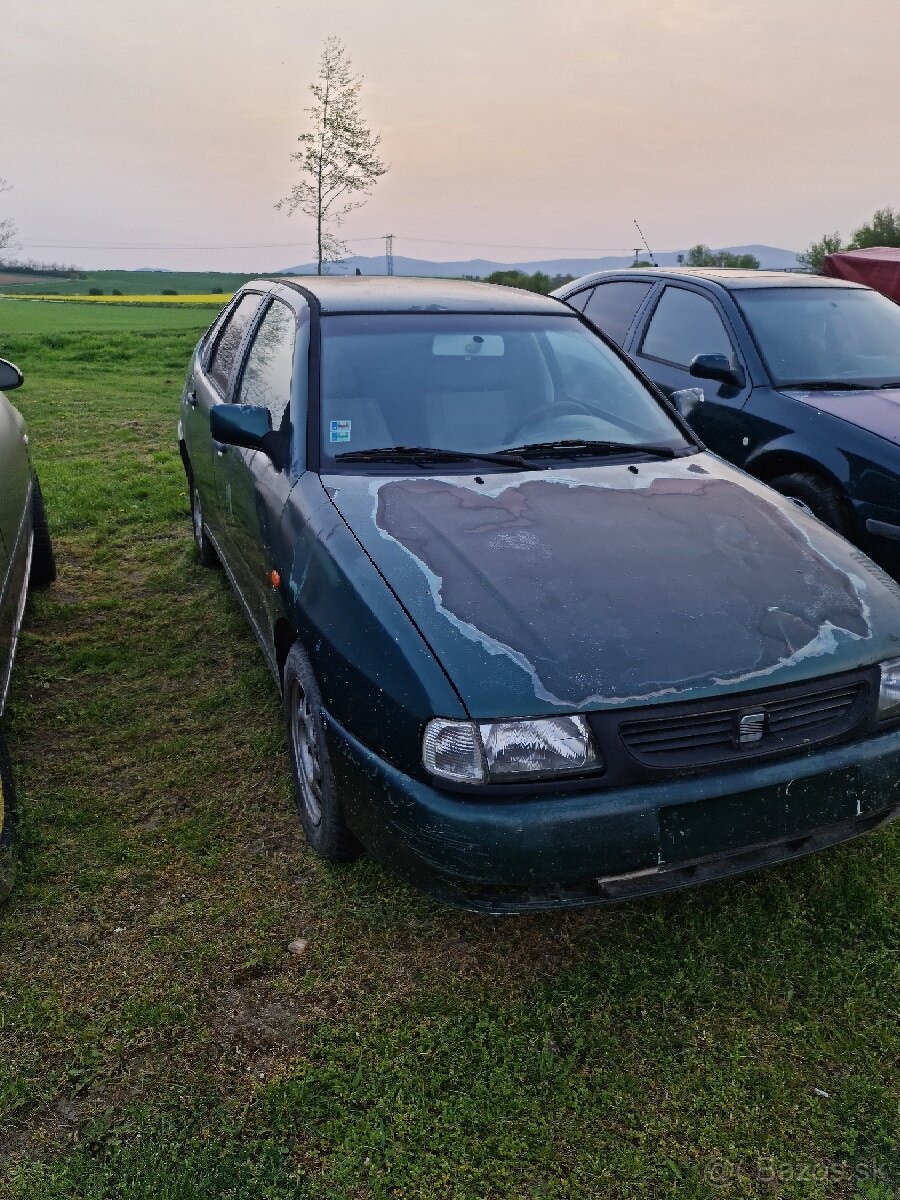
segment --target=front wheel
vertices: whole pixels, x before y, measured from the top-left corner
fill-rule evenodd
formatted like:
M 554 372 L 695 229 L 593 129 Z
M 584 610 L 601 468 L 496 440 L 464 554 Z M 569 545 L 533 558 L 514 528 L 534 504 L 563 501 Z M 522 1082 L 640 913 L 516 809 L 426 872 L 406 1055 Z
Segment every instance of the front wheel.
M 296 800 L 300 822 L 309 843 L 319 855 L 332 861 L 352 861 L 361 855 L 362 847 L 344 822 L 325 741 L 321 697 L 309 659 L 299 645 L 294 643 L 286 659 L 283 678 L 283 707 Z
M 770 482 L 770 486 L 846 538 L 850 538 L 852 530 L 846 503 L 838 489 L 828 481 L 812 473 L 798 472 L 776 478 Z
M 0 904 L 5 900 L 12 888 L 13 880 L 13 850 L 12 846 L 15 815 L 15 798 L 11 766 L 2 730 L 0 728 Z

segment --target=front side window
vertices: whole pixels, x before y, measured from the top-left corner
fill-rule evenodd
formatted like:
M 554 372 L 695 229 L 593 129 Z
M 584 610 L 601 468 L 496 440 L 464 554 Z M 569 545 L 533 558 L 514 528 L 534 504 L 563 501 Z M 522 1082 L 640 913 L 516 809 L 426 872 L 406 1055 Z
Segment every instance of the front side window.
M 246 293 L 240 300 L 224 324 L 218 336 L 211 355 L 208 372 L 222 394 L 226 393 L 236 355 L 250 322 L 257 310 L 262 299 L 259 293 Z
M 802 286 L 743 290 L 736 296 L 776 386 L 808 386 L 869 387 L 900 386 L 900 307 L 876 292 L 861 289 Z
M 273 429 L 279 429 L 290 402 L 296 335 L 294 312 L 282 302 L 274 299 L 254 334 L 243 372 L 238 398 L 239 403 L 265 408 L 271 413 Z
M 610 441 L 631 446 L 664 444 L 680 451 L 689 444 L 662 406 L 612 350 L 573 315 L 393 315 L 325 316 L 322 321 L 321 405 L 322 465 L 340 462 L 341 453 L 389 447 L 411 446 L 458 452 L 492 452 L 552 441 Z
M 733 351 L 730 339 L 716 308 L 711 301 L 695 292 L 679 287 L 667 286 L 654 311 L 641 346 L 641 354 L 688 369 L 693 358 L 700 354 L 723 354 L 731 361 Z
M 596 287 L 584 309 L 585 315 L 599 328 L 618 344 L 622 345 L 636 313 L 653 286 L 653 282 L 625 280 L 600 284 Z

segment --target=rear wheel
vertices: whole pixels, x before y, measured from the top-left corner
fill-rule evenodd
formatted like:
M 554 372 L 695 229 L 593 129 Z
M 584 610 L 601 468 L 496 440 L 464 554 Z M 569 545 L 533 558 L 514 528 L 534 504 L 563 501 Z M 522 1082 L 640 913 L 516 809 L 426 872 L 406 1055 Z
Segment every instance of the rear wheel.
M 288 653 L 284 668 L 283 706 L 298 813 L 303 830 L 312 848 L 323 857 L 332 861 L 352 861 L 362 854 L 362 847 L 344 822 L 325 741 L 321 697 L 310 662 L 301 647 L 295 643 Z
M 40 483 L 35 475 L 32 496 L 32 509 L 33 543 L 29 583 L 30 587 L 39 589 L 48 586 L 56 580 L 56 564 Z
M 850 519 L 845 500 L 839 490 L 832 484 L 821 477 L 810 473 L 798 472 L 778 477 L 770 482 L 770 486 L 805 509 L 843 536 L 849 538 L 852 532 Z
M 12 846 L 15 816 L 15 797 L 10 762 L 2 730 L 0 728 L 0 904 L 5 900 L 12 888 L 13 880 L 13 851 Z
M 201 565 L 208 568 L 214 568 L 220 564 L 215 549 L 207 534 L 199 491 L 191 480 L 191 512 L 193 533 L 198 559 Z

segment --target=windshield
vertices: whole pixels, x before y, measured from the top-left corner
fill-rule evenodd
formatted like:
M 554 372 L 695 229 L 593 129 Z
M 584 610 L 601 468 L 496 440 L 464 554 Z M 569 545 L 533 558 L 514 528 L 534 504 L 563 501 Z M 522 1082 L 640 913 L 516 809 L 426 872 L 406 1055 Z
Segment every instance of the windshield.
M 663 407 L 621 360 L 574 316 L 381 314 L 324 317 L 322 321 L 321 418 L 323 468 L 365 451 L 391 447 L 413 447 L 456 452 L 488 453 L 508 451 L 537 443 L 624 442 L 627 447 L 666 446 L 677 452 L 690 446 Z
M 734 295 L 746 317 L 775 384 L 782 387 L 827 386 L 874 387 L 900 384 L 900 307 L 874 291 L 823 287 L 744 289 Z

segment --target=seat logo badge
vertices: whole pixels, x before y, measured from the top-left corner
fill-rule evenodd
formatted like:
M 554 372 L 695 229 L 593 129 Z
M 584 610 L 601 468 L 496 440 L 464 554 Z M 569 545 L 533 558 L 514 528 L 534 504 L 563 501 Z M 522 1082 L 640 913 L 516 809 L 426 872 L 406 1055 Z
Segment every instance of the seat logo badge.
M 754 712 L 742 715 L 739 720 L 738 727 L 738 745 L 745 746 L 761 741 L 765 730 L 766 716 L 765 712 Z

